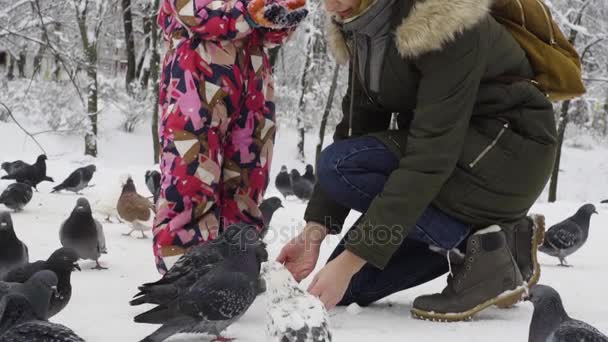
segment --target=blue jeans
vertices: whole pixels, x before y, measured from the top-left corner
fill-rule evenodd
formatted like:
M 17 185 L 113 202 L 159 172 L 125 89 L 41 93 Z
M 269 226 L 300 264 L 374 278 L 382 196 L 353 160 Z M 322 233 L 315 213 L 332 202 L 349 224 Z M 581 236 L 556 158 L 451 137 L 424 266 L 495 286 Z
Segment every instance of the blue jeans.
M 422 214 L 400 247 L 382 271 L 368 263 L 353 277 L 346 293 L 339 305 L 346 305 L 355 302 L 361 305 L 367 305 L 396 292 L 419 285 L 445 274 L 448 270 L 448 265 L 445 257 L 429 249 L 429 244 L 448 250 L 460 246 L 470 234 L 471 226 L 452 218 L 433 206 L 429 206 Z M 338 141 L 327 147 L 321 154 L 317 168 L 318 181 L 324 192 L 334 200 L 344 206 L 365 213 L 374 197 L 381 193 L 389 175 L 398 167 L 399 159 L 381 141 L 372 137 L 359 137 Z M 333 252 L 328 260 L 332 260 L 344 250 L 345 240 L 343 239 Z

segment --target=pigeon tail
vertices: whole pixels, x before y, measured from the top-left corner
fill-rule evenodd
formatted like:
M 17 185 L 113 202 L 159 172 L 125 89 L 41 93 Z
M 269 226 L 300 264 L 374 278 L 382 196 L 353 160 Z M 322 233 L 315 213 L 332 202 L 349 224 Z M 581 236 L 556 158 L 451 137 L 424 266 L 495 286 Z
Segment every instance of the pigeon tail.
M 169 310 L 166 305 L 160 305 L 150 310 L 145 312 L 134 317 L 134 323 L 138 323 L 163 324 L 172 318 Z

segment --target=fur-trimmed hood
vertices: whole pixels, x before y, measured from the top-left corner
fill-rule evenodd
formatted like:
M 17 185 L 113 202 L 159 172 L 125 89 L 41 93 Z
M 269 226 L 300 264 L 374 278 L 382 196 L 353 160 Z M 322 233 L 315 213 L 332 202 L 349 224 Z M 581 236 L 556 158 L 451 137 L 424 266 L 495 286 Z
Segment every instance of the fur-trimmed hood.
M 414 2 L 411 9 L 400 25 L 395 29 L 395 44 L 401 56 L 405 58 L 414 58 L 428 52 L 439 50 L 446 44 L 452 41 L 458 34 L 480 22 L 489 12 L 493 0 L 409 0 Z M 327 31 L 329 44 L 337 61 L 342 64 L 348 63 L 349 55 L 348 48 L 339 26 L 332 19 L 328 19 Z

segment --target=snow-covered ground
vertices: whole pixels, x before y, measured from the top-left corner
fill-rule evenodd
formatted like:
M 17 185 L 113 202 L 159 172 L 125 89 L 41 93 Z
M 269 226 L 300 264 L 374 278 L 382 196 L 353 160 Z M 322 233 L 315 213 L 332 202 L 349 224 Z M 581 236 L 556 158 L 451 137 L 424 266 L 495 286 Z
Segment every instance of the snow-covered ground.
M 84 271 L 73 274 L 73 297 L 67 308 L 51 320 L 70 326 L 88 342 L 125 341 L 139 341 L 157 326 L 134 324 L 131 318 L 145 308 L 128 306 L 128 302 L 139 284 L 158 278 L 151 255 L 151 239 L 144 240 L 120 235 L 130 229 L 124 224 L 106 224 L 104 225 L 109 253 L 101 258 L 101 263 L 110 269 L 106 271 L 91 270 L 93 261 L 80 262 Z M 331 311 L 331 322 L 335 341 L 414 341 L 428 339 L 432 341 L 526 341 L 532 311 L 531 304 L 523 303 L 510 310 L 487 309 L 469 323 L 433 323 L 410 318 L 409 309 L 415 296 L 441 290 L 445 282 L 443 277 L 423 286 L 397 294 L 354 315 L 341 308 Z M 120 179 L 126 174 L 132 175 L 141 194 L 148 194 L 144 181 L 144 170 L 154 168 L 148 127 L 141 127 L 133 134 L 122 133 L 110 127 L 105 127 L 100 138 L 100 156 L 96 161 L 82 156 L 83 145 L 80 138 L 48 135 L 37 136 L 48 152 L 48 174 L 60 182 L 72 169 L 94 161 L 98 168 L 93 180 L 94 186 L 83 191 L 92 204 L 104 199 L 112 191 L 120 192 Z M 604 292 L 608 276 L 608 252 L 604 249 L 608 240 L 608 205 L 598 205 L 599 215 L 592 217 L 590 240 L 584 248 L 567 260 L 575 267 L 569 268 L 556 267 L 557 260 L 542 255 L 543 272 L 541 281 L 552 285 L 558 289 L 571 316 L 586 320 L 608 333 L 608 292 Z M 608 149 L 599 146 L 592 150 L 564 149 L 558 204 L 548 204 L 544 194 L 532 211 L 545 214 L 549 225 L 569 216 L 584 202 L 596 203 L 608 197 Z M 59 246 L 58 232 L 60 224 L 70 213 L 78 196 L 66 193 L 50 194 L 52 183 L 42 183 L 32 201 L 23 212 L 13 215 L 17 235 L 29 246 L 31 260 L 44 259 Z M 269 243 L 271 257 L 276 255 L 283 244 L 302 227 L 303 203 L 293 200 L 284 202 L 285 208 L 276 213 L 272 226 L 274 236 Z M 39 151 L 14 125 L 2 123 L 0 127 L 0 161 L 18 159 L 33 162 Z M 264 301 L 259 298 L 247 314 L 227 331 L 226 335 L 242 341 L 266 341 L 264 315 Z M 272 179 L 282 164 L 303 169 L 303 165 L 294 161 L 296 142 L 294 131 L 279 130 Z M 338 241 L 338 237 L 331 237 L 323 246 L 321 260 L 324 261 Z M 312 160 L 316 139 L 312 134 L 307 144 L 308 158 Z M 278 194 L 271 184 L 267 196 Z M 0 181 L 0 191 L 10 182 Z M 353 222 L 357 215 L 350 215 L 349 222 Z

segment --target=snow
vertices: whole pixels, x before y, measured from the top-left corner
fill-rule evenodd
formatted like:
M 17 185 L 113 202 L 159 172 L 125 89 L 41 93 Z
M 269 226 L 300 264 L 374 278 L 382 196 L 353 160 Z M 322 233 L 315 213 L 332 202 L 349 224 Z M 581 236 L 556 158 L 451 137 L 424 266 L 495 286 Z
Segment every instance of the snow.
M 89 342 L 120 341 L 138 341 L 158 327 L 133 323 L 132 317 L 144 311 L 146 307 L 129 307 L 128 302 L 139 284 L 159 278 L 153 263 L 151 239 L 145 240 L 123 236 L 130 229 L 126 224 L 104 223 L 108 252 L 99 261 L 110 270 L 104 271 L 91 270 L 93 261 L 81 261 L 82 272 L 73 274 L 73 297 L 66 309 L 51 320 L 69 326 Z M 334 341 L 413 341 L 427 339 L 435 341 L 487 341 L 490 335 L 493 341 L 526 341 L 532 311 L 531 304 L 523 303 L 507 310 L 492 308 L 482 312 L 470 322 L 444 324 L 417 320 L 410 317 L 409 310 L 416 296 L 442 290 L 446 279 L 442 277 L 420 287 L 399 293 L 369 307 L 359 308 L 338 308 L 329 313 Z M 144 171 L 154 168 L 148 125 L 140 125 L 132 135 L 117 130 L 119 122 L 110 117 L 103 117 L 98 141 L 100 156 L 96 160 L 82 155 L 84 145 L 81 137 L 44 134 L 37 137 L 48 152 L 48 174 L 59 182 L 75 168 L 93 162 L 99 167 L 92 181 L 95 186 L 84 190 L 84 194 L 94 206 L 101 201 L 112 203 L 126 174 L 133 175 L 139 193 L 149 195 L 144 183 Z M 608 294 L 605 289 L 608 273 L 606 245 L 608 238 L 608 205 L 598 205 L 599 215 L 592 217 L 590 238 L 586 246 L 567 260 L 575 267 L 569 268 L 556 267 L 557 260 L 541 254 L 540 259 L 543 266 L 541 282 L 553 285 L 561 294 L 570 316 L 590 322 L 603 332 L 608 332 Z M 548 226 L 572 214 L 583 203 L 589 201 L 595 203 L 608 198 L 608 149 L 599 145 L 588 151 L 565 146 L 559 192 L 559 203 L 547 204 L 545 193 L 532 210 L 546 215 Z M 18 236 L 29 246 L 31 260 L 45 259 L 59 246 L 58 231 L 61 223 L 69 214 L 79 196 L 70 193 L 50 194 L 53 183 L 42 183 L 32 201 L 23 212 L 12 215 Z M 276 213 L 267 239 L 271 259 L 277 255 L 282 245 L 302 229 L 305 204 L 296 200 L 284 201 L 285 208 Z M 266 301 L 262 295 L 242 319 L 229 328 L 225 335 L 244 341 L 269 341 L 265 328 Z M 0 162 L 19 158 L 31 163 L 39 153 L 36 146 L 12 124 L 0 123 Z M 304 165 L 294 161 L 296 154 L 295 132 L 280 128 L 275 151 L 271 179 L 276 175 L 282 164 L 303 169 Z M 325 261 L 340 237 L 332 236 L 323 243 L 321 261 Z M 312 161 L 316 140 L 315 135 L 308 135 L 307 158 Z M 266 196 L 279 194 L 271 185 Z M 10 182 L 0 180 L 0 189 L 4 189 Z M 353 223 L 357 215 L 350 215 L 347 224 Z M 310 276 L 301 286 L 306 289 Z M 101 221 L 103 214 L 96 214 Z

